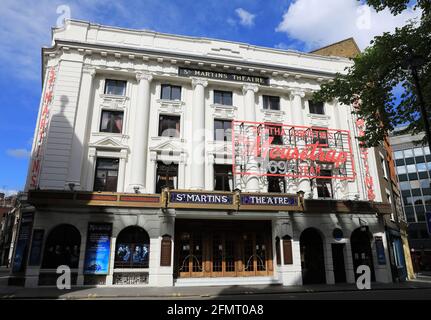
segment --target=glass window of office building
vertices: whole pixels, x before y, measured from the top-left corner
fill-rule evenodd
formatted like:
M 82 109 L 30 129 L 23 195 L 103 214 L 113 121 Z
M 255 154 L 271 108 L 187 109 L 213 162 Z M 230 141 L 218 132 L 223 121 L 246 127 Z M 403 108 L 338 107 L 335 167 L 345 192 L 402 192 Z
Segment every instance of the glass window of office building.
M 431 156 L 428 147 L 416 146 L 409 149 L 399 150 L 394 152 L 395 164 L 399 180 L 399 184 L 401 191 L 407 221 L 411 223 L 425 221 L 425 211 L 431 211 L 431 179 Z

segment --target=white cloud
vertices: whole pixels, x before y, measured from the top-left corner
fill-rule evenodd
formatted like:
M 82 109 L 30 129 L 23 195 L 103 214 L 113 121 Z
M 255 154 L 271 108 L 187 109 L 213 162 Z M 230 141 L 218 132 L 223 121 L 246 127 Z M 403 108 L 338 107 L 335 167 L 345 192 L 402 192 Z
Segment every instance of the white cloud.
M 17 158 L 26 158 L 30 157 L 31 152 L 26 149 L 20 148 L 22 149 L 8 149 L 6 152 L 9 156 Z
M 274 45 L 274 48 L 284 50 L 295 50 L 296 48 L 295 49 L 295 44 L 287 44 L 283 42 L 279 42 L 279 43 Z
M 57 0 L 20 1 L 12 0 L 1 0 L 0 11 L 0 63 L 4 66 L 11 66 L 10 76 L 21 79 L 33 81 L 40 80 L 41 46 L 51 46 L 51 28 L 62 22 L 64 18 L 69 16 L 76 19 L 95 20 L 99 11 L 102 8 L 107 8 L 114 11 L 116 15 L 124 16 L 126 14 L 124 6 L 117 1 L 113 0 L 77 0 L 73 2 Z
M 420 12 L 408 9 L 398 16 L 393 16 L 388 9 L 378 13 L 373 9 L 355 0 L 296 0 L 283 15 L 283 19 L 275 30 L 279 32 L 284 32 L 291 38 L 303 41 L 306 45 L 306 49 L 311 50 L 351 37 L 355 39 L 361 49 L 367 47 L 374 36 L 393 31 L 398 27 L 405 25 L 407 20 L 415 18 L 420 16 Z
M 0 193 L 4 193 L 6 197 L 17 194 L 18 192 L 17 190 L 5 189 L 0 188 Z
M 244 26 L 248 26 L 249 27 L 254 25 L 254 20 L 256 16 L 256 15 L 251 13 L 247 11 L 242 8 L 237 8 L 235 11 L 239 18 L 240 18 L 240 22 L 239 23 Z
M 12 0 L 6 0 L 1 4 L 0 17 L 1 24 L 0 33 L 0 60 L 3 65 L 13 66 L 14 76 L 31 80 L 36 80 L 40 78 L 40 46 L 50 44 L 50 27 L 54 25 L 56 21 L 56 5 L 43 0 L 41 1 L 24 3 Z

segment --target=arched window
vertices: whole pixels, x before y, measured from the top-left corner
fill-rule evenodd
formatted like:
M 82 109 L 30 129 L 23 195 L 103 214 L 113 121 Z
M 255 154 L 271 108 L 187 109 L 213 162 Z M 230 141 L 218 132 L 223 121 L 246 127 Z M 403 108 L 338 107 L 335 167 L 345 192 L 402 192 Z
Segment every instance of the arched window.
M 46 241 L 42 266 L 42 268 L 55 269 L 61 265 L 68 265 L 71 269 L 78 268 L 80 250 L 81 238 L 79 231 L 74 226 L 66 224 L 62 224 L 54 228 L 49 234 Z
M 114 268 L 148 268 L 149 264 L 150 244 L 149 234 L 143 228 L 136 226 L 130 226 L 122 230 L 119 234 L 116 241 L 116 250 Z

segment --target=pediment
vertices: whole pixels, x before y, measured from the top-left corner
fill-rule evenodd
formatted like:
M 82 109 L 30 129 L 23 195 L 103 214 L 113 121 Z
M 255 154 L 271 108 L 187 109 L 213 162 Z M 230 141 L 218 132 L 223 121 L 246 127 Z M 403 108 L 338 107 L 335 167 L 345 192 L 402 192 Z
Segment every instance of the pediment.
M 150 151 L 163 152 L 182 153 L 184 153 L 184 150 L 180 144 L 173 141 L 166 141 L 162 142 L 149 148 Z
M 118 149 L 125 149 L 129 148 L 127 146 L 122 144 L 115 139 L 110 137 L 106 137 L 102 139 L 90 144 L 91 147 L 107 148 Z

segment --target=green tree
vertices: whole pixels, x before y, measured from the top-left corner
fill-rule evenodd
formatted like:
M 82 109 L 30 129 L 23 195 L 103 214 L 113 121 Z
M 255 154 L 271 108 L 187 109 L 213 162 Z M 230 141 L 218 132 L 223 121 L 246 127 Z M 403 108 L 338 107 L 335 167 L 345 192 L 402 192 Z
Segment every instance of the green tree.
M 315 93 L 314 99 L 320 101 L 330 101 L 335 99 L 344 104 L 353 104 L 359 96 L 361 108 L 354 112 L 366 121 L 365 137 L 358 138 L 367 146 L 377 146 L 389 131 L 400 125 L 408 125 L 402 132 L 416 134 L 424 131 L 424 123 L 422 118 L 415 84 L 410 67 L 412 59 L 421 60 L 421 65 L 417 68 L 420 85 L 428 111 L 431 115 L 431 23 L 430 18 L 431 0 L 418 0 L 414 6 L 423 12 L 419 21 L 412 21 L 391 33 L 387 32 L 380 36 L 376 36 L 369 46 L 355 58 L 353 58 L 354 65 L 347 68 L 345 73 L 336 75 L 333 81 L 323 84 L 320 91 Z M 378 11 L 388 8 L 395 15 L 400 13 L 407 8 L 409 0 L 367 0 L 367 3 Z M 397 98 L 394 90 L 403 88 L 401 96 Z M 423 143 L 427 140 L 425 136 Z

